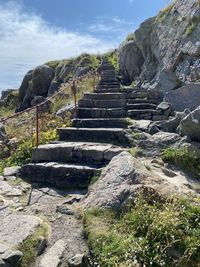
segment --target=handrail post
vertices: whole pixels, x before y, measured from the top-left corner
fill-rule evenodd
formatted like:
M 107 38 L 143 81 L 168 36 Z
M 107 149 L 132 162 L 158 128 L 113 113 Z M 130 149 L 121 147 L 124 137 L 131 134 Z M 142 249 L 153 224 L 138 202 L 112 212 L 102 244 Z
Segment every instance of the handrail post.
M 72 90 L 74 98 L 75 110 L 75 119 L 77 119 L 77 104 L 76 89 L 76 82 L 77 81 L 73 80 Z
M 36 105 L 36 147 L 40 146 L 39 145 L 39 107 L 40 106 Z

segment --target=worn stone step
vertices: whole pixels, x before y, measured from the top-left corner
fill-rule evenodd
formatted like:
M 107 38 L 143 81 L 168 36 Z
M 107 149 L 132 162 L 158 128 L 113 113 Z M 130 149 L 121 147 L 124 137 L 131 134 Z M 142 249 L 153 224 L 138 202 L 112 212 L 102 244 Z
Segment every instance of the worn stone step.
M 147 98 L 147 92 L 145 91 L 135 91 L 131 92 L 129 95 L 128 93 L 128 98 L 136 99 L 137 98 Z
M 68 128 L 58 128 L 59 141 L 63 141 L 90 142 L 94 142 L 109 143 L 121 146 L 128 146 L 129 144 L 129 139 L 125 130 L 120 128 L 77 128 L 72 127 Z
M 124 108 L 126 106 L 126 102 L 125 99 L 115 100 L 88 100 L 82 99 L 78 101 L 78 106 L 82 108 L 82 107 L 85 108 Z
M 66 164 L 62 163 L 52 162 L 47 162 L 45 163 L 32 163 L 22 166 L 21 171 L 21 176 L 25 181 L 33 183 L 38 183 L 42 185 L 47 185 L 55 187 L 59 187 L 63 189 L 78 189 L 87 188 L 89 184 L 91 179 L 94 175 L 97 168 L 85 165 Z
M 152 116 L 157 116 L 161 115 L 160 111 L 151 109 L 147 110 L 148 109 L 136 109 L 134 110 L 129 110 L 128 109 L 127 114 L 130 118 L 143 119 L 151 119 L 154 117 Z
M 133 104 L 146 103 L 153 104 L 157 105 L 159 103 L 155 100 L 145 99 L 141 98 L 137 99 L 138 98 L 134 99 L 127 99 L 127 104 Z
M 92 119 L 75 119 L 72 121 L 72 125 L 73 127 L 84 128 L 127 128 L 128 124 L 128 120 L 125 118 L 102 118 L 96 119 L 90 118 Z
M 120 92 L 120 88 L 111 88 L 107 87 L 109 88 L 103 89 L 105 88 L 99 89 L 98 88 L 93 91 L 96 93 L 115 93 Z
M 108 86 L 112 88 L 113 86 L 115 89 L 116 86 L 120 86 L 120 83 L 116 81 L 101 81 L 98 85 L 97 87 L 101 86 L 102 87 L 108 87 Z
M 32 160 L 34 163 L 45 162 L 59 162 L 66 163 L 71 162 L 88 164 L 94 166 L 102 167 L 107 163 L 115 156 L 125 150 L 121 148 L 110 144 L 97 143 L 81 142 L 60 142 L 53 144 L 41 145 L 37 148 L 33 149 L 32 156 Z
M 125 117 L 126 113 L 125 109 L 121 108 L 78 108 L 77 111 L 77 118 L 116 118 Z
M 127 104 L 127 109 L 130 110 L 142 109 L 143 110 L 148 109 L 152 110 L 157 108 L 157 105 L 149 103 L 138 103 L 136 104 Z
M 125 99 L 124 95 L 125 94 L 117 92 L 119 93 L 85 93 L 83 99 L 90 100 L 116 100 Z

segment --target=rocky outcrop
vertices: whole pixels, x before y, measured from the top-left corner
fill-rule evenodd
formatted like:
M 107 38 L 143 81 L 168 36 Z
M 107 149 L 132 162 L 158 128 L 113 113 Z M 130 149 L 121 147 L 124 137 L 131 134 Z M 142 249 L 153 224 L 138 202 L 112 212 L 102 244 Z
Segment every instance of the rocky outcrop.
M 168 92 L 165 95 L 165 99 L 166 101 L 171 103 L 172 109 L 178 111 L 183 111 L 187 108 L 190 108 L 188 109 L 193 110 L 199 106 L 200 102 L 200 83 L 197 83 L 193 84 L 187 84 L 182 87 L 179 88 L 179 89 Z
M 121 46 L 119 50 L 119 63 L 120 69 L 123 74 L 125 83 L 129 83 L 134 80 L 137 77 L 140 75 L 142 66 L 144 62 L 144 60 L 141 52 L 135 43 L 135 41 L 129 41 Z
M 46 65 L 41 65 L 43 66 L 39 66 L 34 69 L 29 71 L 25 76 L 19 89 L 19 104 L 18 111 L 20 111 L 27 108 L 31 106 L 31 101 L 37 96 L 41 96 L 46 97 L 48 93 L 49 87 L 54 76 L 54 70 L 48 66 Z
M 190 137 L 192 141 L 196 141 L 200 142 L 200 106 L 197 108 L 189 114 L 181 121 L 180 126 L 180 133 L 183 135 L 189 136 Z
M 92 69 L 96 68 L 100 63 L 100 57 L 87 54 L 83 54 L 79 56 L 80 57 L 56 61 L 50 61 L 43 65 L 39 66 L 34 69 L 29 71 L 25 76 L 20 87 L 19 92 L 19 103 L 17 111 L 23 110 L 33 105 L 33 101 L 35 97 L 45 97 L 53 95 L 57 91 L 58 91 L 61 85 L 69 80 L 75 76 L 78 77 L 85 74 Z
M 184 177 L 176 173 L 172 173 L 176 179 L 172 179 L 168 176 L 171 171 L 165 168 L 163 168 L 164 172 L 159 170 L 157 165 L 154 169 L 153 162 L 144 161 L 143 163 L 142 161 L 132 157 L 128 152 L 122 152 L 122 153 L 113 158 L 109 164 L 103 171 L 101 175 L 95 184 L 90 187 L 88 195 L 83 199 L 82 204 L 84 208 L 99 207 L 116 209 L 120 208 L 124 205 L 126 205 L 128 201 L 135 198 L 140 190 L 143 189 L 152 193 L 159 195 L 163 197 L 170 196 L 176 194 L 189 194 L 193 192 L 189 190 L 186 185 L 188 183 Z
M 141 24 L 134 34 L 134 42 L 126 44 L 123 47 L 119 52 L 119 58 L 124 59 L 129 58 L 128 63 L 125 68 L 123 64 L 120 64 L 120 69 L 123 74 L 124 78 L 126 78 L 128 73 L 133 73 L 130 77 L 131 81 L 136 80 L 139 75 L 139 79 L 156 91 L 161 91 L 164 95 L 166 91 L 170 91 L 179 87 L 181 83 L 195 83 L 200 81 L 200 58 L 200 43 L 199 39 L 200 29 L 200 13 L 199 2 L 196 0 L 177 0 L 164 9 L 155 17 L 147 20 Z M 136 55 L 131 52 L 137 50 L 140 52 Z M 134 70 L 141 70 L 139 74 L 132 71 Z M 129 49 L 125 49 L 128 45 Z M 142 66 L 140 62 L 144 62 Z

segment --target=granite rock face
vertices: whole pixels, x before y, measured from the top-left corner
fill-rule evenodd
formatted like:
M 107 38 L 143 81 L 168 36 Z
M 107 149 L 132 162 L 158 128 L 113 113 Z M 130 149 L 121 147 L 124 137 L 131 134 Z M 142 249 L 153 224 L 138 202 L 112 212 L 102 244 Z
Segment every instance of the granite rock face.
M 194 141 L 200 142 L 200 106 L 197 108 L 186 116 L 187 117 L 183 118 L 180 124 L 180 133 L 183 135 L 189 136 L 193 142 Z
M 48 66 L 46 65 L 41 65 L 32 70 L 29 71 L 25 76 L 19 89 L 19 104 L 18 111 L 25 109 L 31 106 L 31 101 L 37 96 L 41 96 L 46 97 L 48 93 L 49 87 L 54 76 L 54 70 Z
M 134 32 L 134 41 L 131 42 L 124 45 L 124 49 L 121 49 L 119 54 L 119 58 L 128 58 L 129 60 L 125 69 L 123 64 L 120 64 L 120 69 L 125 79 L 127 77 L 127 73 L 131 73 L 135 69 L 141 72 L 137 72 L 130 76 L 131 81 L 136 80 L 138 76 L 142 82 L 148 83 L 153 89 L 164 93 L 175 89 L 186 83 L 195 83 L 200 81 L 200 43 L 199 39 L 200 29 L 200 13 L 199 2 L 196 0 L 177 0 L 164 9 L 155 17 L 149 19 L 142 23 L 138 29 Z M 131 52 L 134 50 L 138 50 L 140 52 L 136 55 Z M 126 45 L 130 49 L 125 49 Z M 144 64 L 141 66 L 141 61 Z M 139 55 L 140 58 L 136 60 Z

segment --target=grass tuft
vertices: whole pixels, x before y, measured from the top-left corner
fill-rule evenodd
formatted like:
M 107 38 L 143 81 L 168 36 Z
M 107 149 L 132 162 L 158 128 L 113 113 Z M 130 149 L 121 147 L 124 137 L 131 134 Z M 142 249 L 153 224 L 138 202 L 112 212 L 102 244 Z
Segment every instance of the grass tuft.
M 170 163 L 178 166 L 191 173 L 196 179 L 200 179 L 200 159 L 190 154 L 186 148 L 174 149 L 176 148 L 166 148 L 162 153 L 162 158 L 164 162 Z
M 182 199 L 170 199 L 165 202 L 156 200 L 152 202 L 152 197 L 145 197 L 141 194 L 127 210 L 116 213 L 110 210 L 98 209 L 87 211 L 84 218 L 84 225 L 88 240 L 88 244 L 95 259 L 101 267 L 116 267 L 121 266 L 126 267 L 130 266 L 175 267 L 198 267 L 200 263 L 200 242 L 199 238 L 200 230 L 200 207 L 198 202 L 194 203 L 188 200 Z

